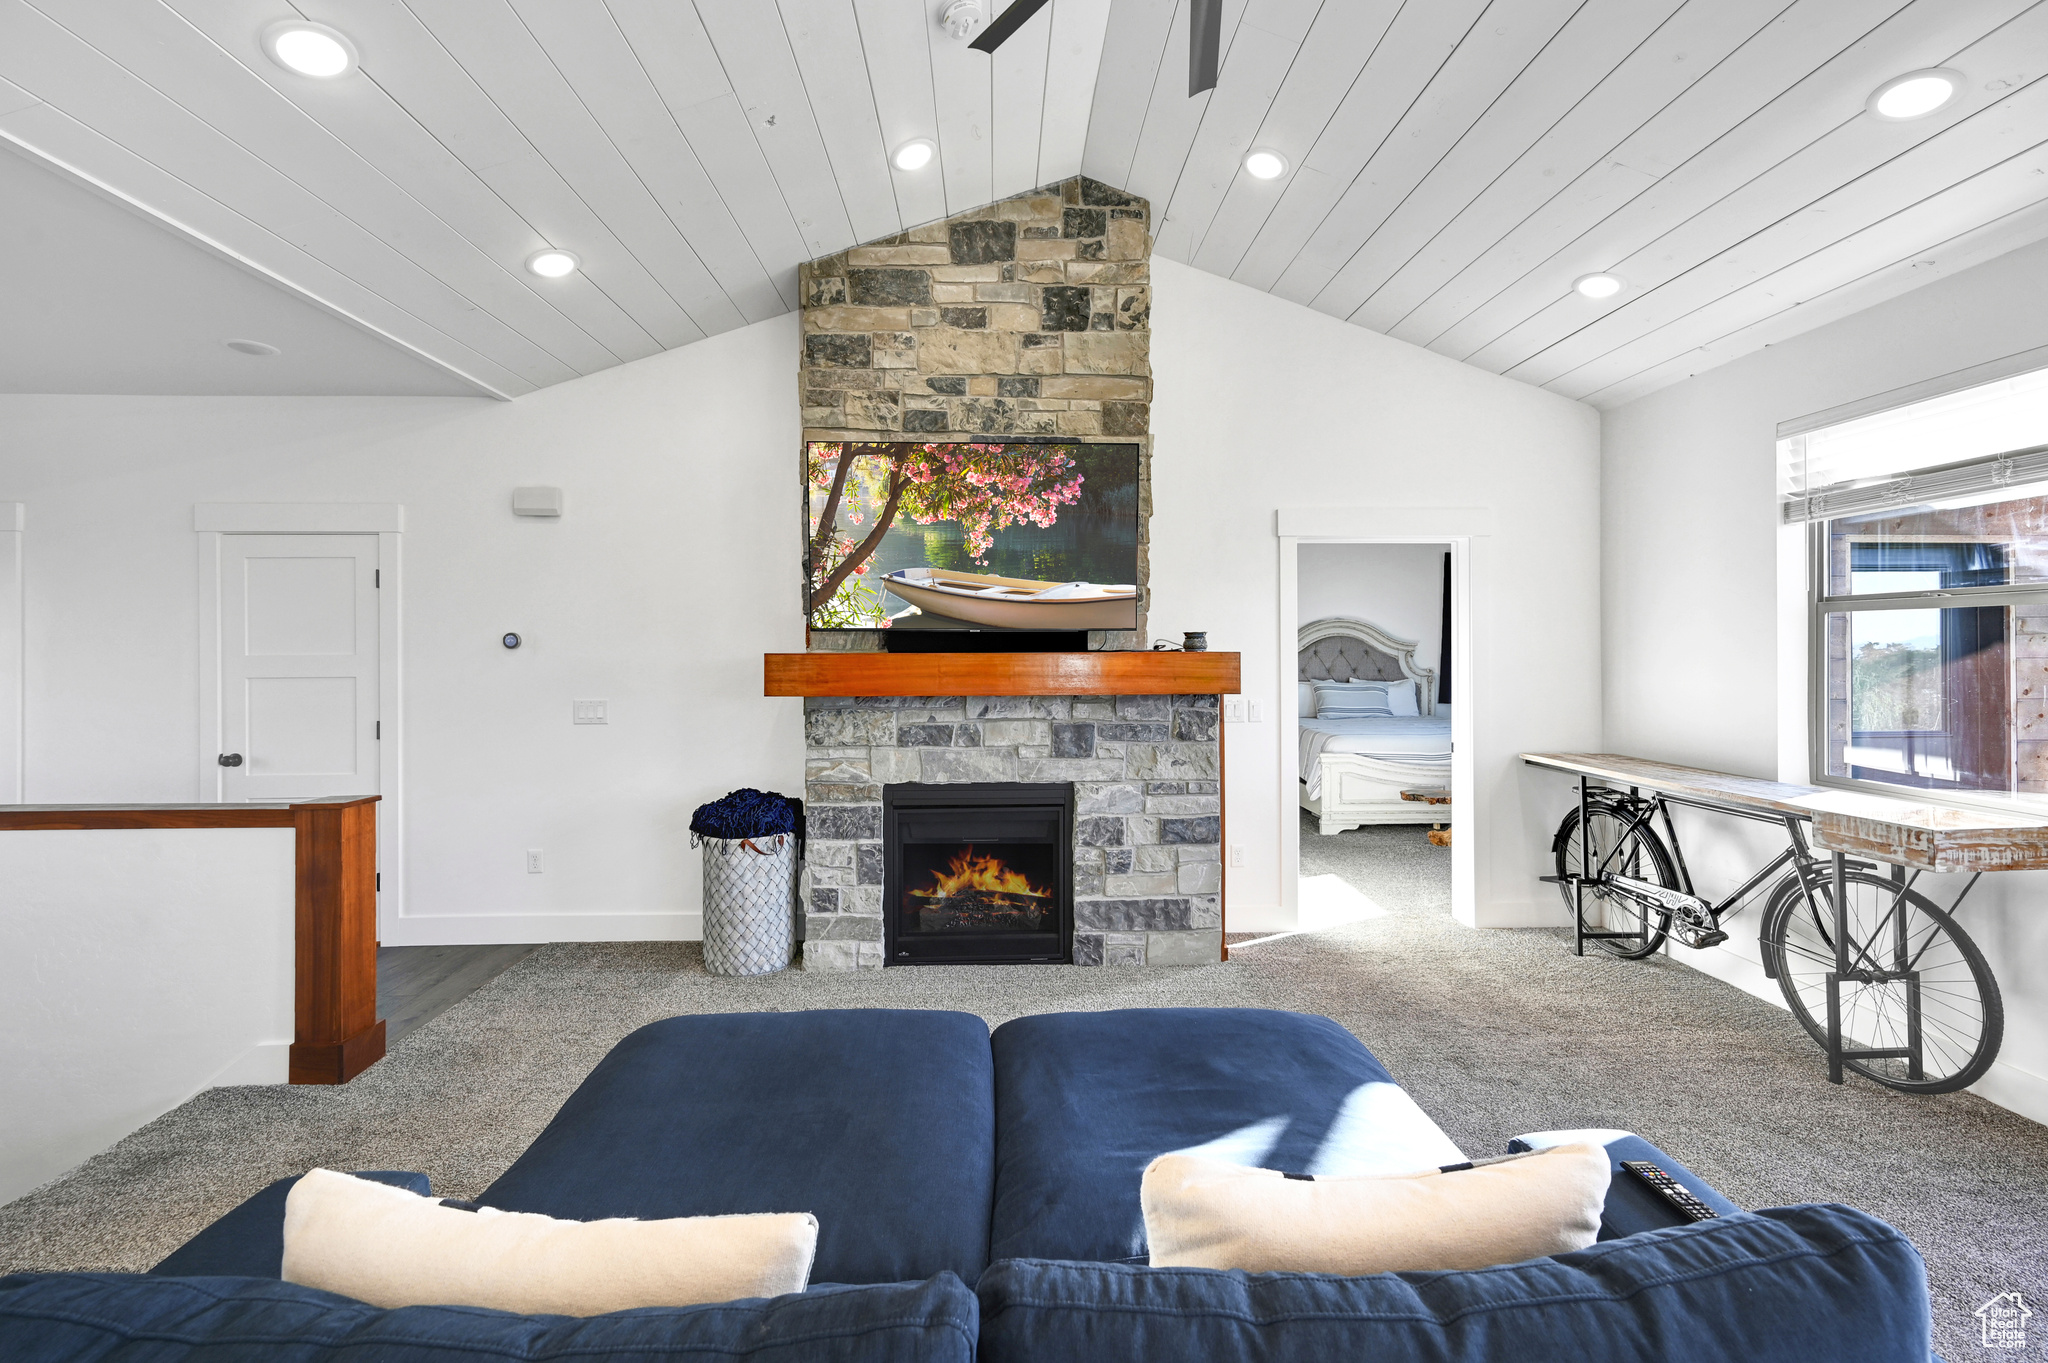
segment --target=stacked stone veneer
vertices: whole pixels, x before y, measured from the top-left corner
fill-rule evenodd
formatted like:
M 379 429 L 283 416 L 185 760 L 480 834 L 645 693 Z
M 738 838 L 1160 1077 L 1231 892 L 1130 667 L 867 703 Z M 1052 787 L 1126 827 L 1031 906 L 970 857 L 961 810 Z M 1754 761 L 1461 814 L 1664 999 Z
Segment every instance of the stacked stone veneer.
M 1077 177 L 808 263 L 800 269 L 802 344 L 799 383 L 805 441 L 982 441 L 1002 437 L 1140 445 L 1139 629 L 1096 639 L 1094 646 L 1144 647 L 1150 501 L 1150 210 L 1147 201 L 1085 177 Z M 870 649 L 881 646 L 873 630 L 814 635 L 812 647 Z
M 896 783 L 1071 782 L 1075 791 L 1075 965 L 1204 965 L 1220 959 L 1222 870 L 1218 696 L 812 698 L 805 700 L 807 835 L 801 884 L 805 915 L 804 967 L 815 971 L 878 968 L 883 965 L 883 786 Z

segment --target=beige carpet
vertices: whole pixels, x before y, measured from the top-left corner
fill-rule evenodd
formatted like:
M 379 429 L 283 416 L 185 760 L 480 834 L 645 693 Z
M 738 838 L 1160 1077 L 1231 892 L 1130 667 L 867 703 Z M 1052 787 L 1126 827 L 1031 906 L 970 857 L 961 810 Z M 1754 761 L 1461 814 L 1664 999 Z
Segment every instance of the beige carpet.
M 1339 873 L 1390 912 L 1343 929 L 1281 938 L 1244 949 L 1229 964 L 1171 970 L 967 967 L 892 970 L 859 977 L 790 974 L 740 981 L 706 975 L 695 947 L 676 943 L 546 946 L 397 1045 L 387 1059 L 345 1088 L 236 1087 L 205 1092 L 63 1179 L 0 1209 L 0 1268 L 144 1268 L 266 1181 L 313 1167 L 422 1169 L 448 1195 L 479 1192 L 533 1137 L 584 1074 L 620 1036 L 645 1022 L 680 1013 L 873 1005 L 965 1009 L 991 1021 L 1044 1011 L 1152 1006 L 1265 1006 L 1329 1014 L 1356 1033 L 1469 1153 L 1500 1152 L 1515 1133 L 1570 1125 L 1632 1128 L 1668 1149 L 1746 1207 L 1815 1200 L 1854 1203 L 1900 1225 L 1926 1253 L 1936 1294 L 1937 1344 L 1951 1360 L 1978 1356 L 1972 1310 L 2008 1290 L 2048 1303 L 2048 1131 L 1969 1095 L 1911 1098 L 1856 1079 L 1840 1089 L 1826 1084 L 1820 1054 L 1785 1012 L 1676 964 L 1571 957 L 1561 932 L 1472 932 L 1448 919 L 1445 859 L 1408 828 L 1304 837 L 1305 873 Z

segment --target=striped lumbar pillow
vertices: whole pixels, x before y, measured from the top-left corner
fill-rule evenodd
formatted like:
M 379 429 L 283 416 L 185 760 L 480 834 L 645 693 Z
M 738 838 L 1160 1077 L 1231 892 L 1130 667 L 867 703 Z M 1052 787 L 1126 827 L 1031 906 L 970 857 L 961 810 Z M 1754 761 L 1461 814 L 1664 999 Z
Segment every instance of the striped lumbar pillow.
M 1395 711 L 1389 690 L 1396 686 L 1413 686 L 1404 680 L 1399 682 L 1375 681 L 1355 681 L 1343 683 L 1317 683 L 1315 687 L 1316 700 L 1315 717 L 1339 719 L 1347 718 L 1394 717 Z

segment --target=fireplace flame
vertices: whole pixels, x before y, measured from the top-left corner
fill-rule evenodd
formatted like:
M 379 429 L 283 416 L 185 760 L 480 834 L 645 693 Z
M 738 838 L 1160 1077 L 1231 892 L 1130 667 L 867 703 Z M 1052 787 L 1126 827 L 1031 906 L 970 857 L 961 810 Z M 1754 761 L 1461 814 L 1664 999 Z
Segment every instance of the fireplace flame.
M 926 898 L 944 898 L 966 891 L 1046 897 L 1047 892 L 1034 887 L 1025 876 L 1010 868 L 994 855 L 980 854 L 970 845 L 950 858 L 950 873 L 935 870 L 931 873 L 933 884 L 930 888 L 912 890 L 910 895 Z

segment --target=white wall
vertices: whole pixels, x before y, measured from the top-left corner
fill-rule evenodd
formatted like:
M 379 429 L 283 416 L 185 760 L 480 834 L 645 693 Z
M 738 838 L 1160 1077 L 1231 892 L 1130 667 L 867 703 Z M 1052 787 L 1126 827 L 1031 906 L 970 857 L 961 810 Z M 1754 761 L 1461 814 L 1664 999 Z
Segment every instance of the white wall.
M 295 833 L 287 829 L 0 831 L 0 1080 L 0 1202 L 7 1201 L 75 1166 L 205 1088 L 225 1084 L 284 1083 L 293 1029 Z
M 0 502 L 0 803 L 21 801 L 23 748 L 23 546 L 25 509 L 20 503 Z
M 1561 900 L 1537 880 L 1564 795 L 1525 784 L 1517 754 L 1528 749 L 1583 749 L 1599 745 L 1598 416 L 1592 409 L 1161 258 L 1154 258 L 1154 494 L 1151 631 L 1162 638 L 1206 628 L 1212 647 L 1243 652 L 1245 693 L 1273 715 L 1281 684 L 1293 686 L 1294 651 L 1280 652 L 1279 508 L 1466 508 L 1485 512 L 1495 531 L 1472 541 L 1470 662 L 1460 661 L 1455 702 L 1474 720 L 1474 789 L 1460 816 L 1474 819 L 1481 838 L 1475 857 L 1476 922 L 1487 927 L 1564 922 Z M 1293 736 L 1269 723 L 1228 727 L 1228 839 L 1244 848 L 1244 864 L 1228 871 L 1231 927 L 1280 926 L 1281 830 L 1296 819 Z
M 1417 642 L 1416 666 L 1436 671 L 1440 666 L 1446 545 L 1412 544 L 1303 544 L 1299 550 L 1298 609 L 1299 624 L 1339 614 L 1368 620 L 1400 638 Z
M 801 790 L 800 702 L 762 697 L 761 653 L 802 648 L 796 318 L 784 317 L 505 403 L 476 399 L 0 397 L 0 498 L 26 502 L 34 528 L 27 559 L 28 799 L 41 802 L 193 800 L 198 724 L 197 502 L 396 502 L 405 505 L 404 645 L 408 855 L 407 918 L 386 925 L 386 943 L 632 939 L 696 935 L 701 873 L 685 829 L 693 807 L 740 785 Z M 558 522 L 512 516 L 509 491 L 525 483 L 563 486 L 568 510 Z M 608 726 L 571 726 L 575 698 L 609 699 Z M 525 849 L 543 849 L 544 872 L 525 872 Z M 507 630 L 526 638 L 516 653 L 498 643 Z
M 761 696 L 761 653 L 802 648 L 795 318 L 783 317 L 504 403 L 450 399 L 0 397 L 0 497 L 27 503 L 28 798 L 42 802 L 194 799 L 198 705 L 195 502 L 330 501 L 403 503 L 407 916 L 386 928 L 386 942 L 589 940 L 695 935 L 700 872 L 684 831 L 693 806 L 743 784 L 797 791 L 802 779 L 799 704 Z M 1590 409 L 1161 259 L 1155 262 L 1153 633 L 1209 629 L 1213 647 L 1243 651 L 1248 695 L 1271 704 L 1293 658 L 1280 656 L 1277 509 L 1320 506 L 1493 508 L 1499 530 L 1473 554 L 1475 656 L 1459 680 L 1491 666 L 1499 676 L 1477 728 L 1475 810 L 1489 820 L 1476 879 L 1487 922 L 1562 921 L 1552 895 L 1534 882 L 1554 809 L 1526 798 L 1514 754 L 1527 747 L 1586 747 L 1598 742 L 1597 417 Z M 1232 726 L 1229 756 L 1232 922 L 1270 924 L 1280 908 L 1280 834 L 1296 808 L 1278 724 Z M 563 485 L 568 513 L 558 522 L 512 518 L 508 492 L 519 484 Z M 571 726 L 574 698 L 609 699 L 609 726 Z M 528 847 L 544 849 L 544 873 L 523 871 Z M 528 641 L 510 654 L 497 641 L 509 629 Z
M 2022 249 L 1606 413 L 1602 487 L 1604 689 L 1607 745 L 1613 751 L 1788 781 L 1806 781 L 1804 591 L 1799 532 L 1780 528 L 1775 507 L 1775 426 L 1786 421 L 2048 344 L 2048 242 Z M 2008 1030 L 2000 1064 L 1976 1091 L 2048 1122 L 2048 981 L 2037 964 L 2048 955 L 2048 872 L 1987 876 L 1962 912 L 1961 922 L 1984 949 L 2004 991 Z M 1730 887 L 1774 847 L 1769 839 L 1724 819 L 1684 825 L 1689 854 L 1709 893 Z M 1753 914 L 1745 916 L 1727 948 L 1679 955 L 1777 1002 L 1781 997 L 1756 966 Z M 1961 886 L 1955 877 L 1938 877 L 1932 892 L 1944 905 Z

